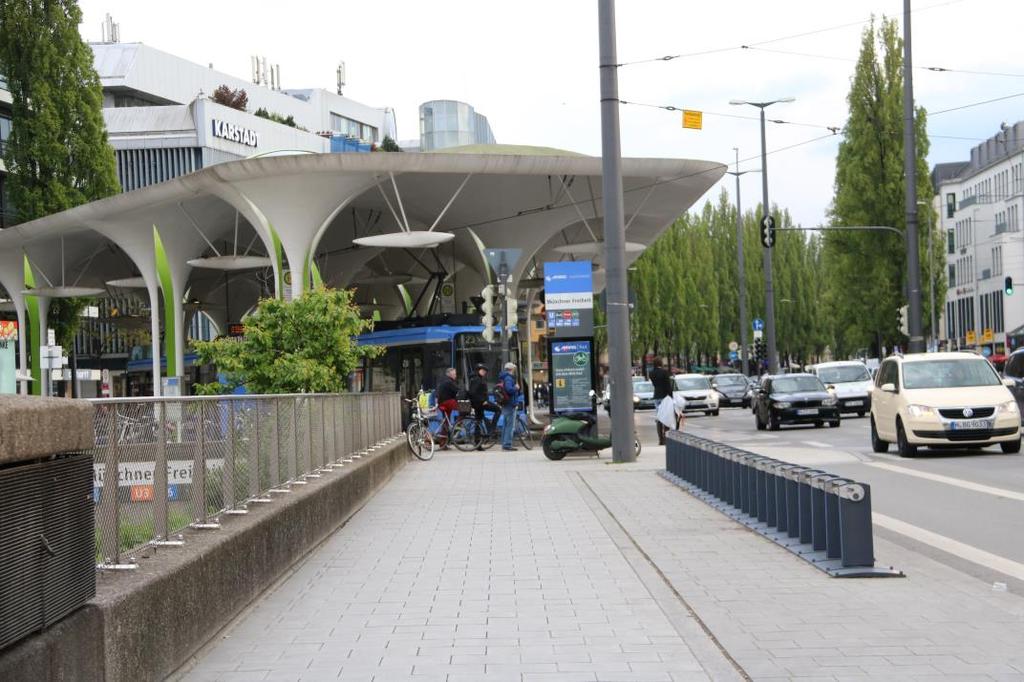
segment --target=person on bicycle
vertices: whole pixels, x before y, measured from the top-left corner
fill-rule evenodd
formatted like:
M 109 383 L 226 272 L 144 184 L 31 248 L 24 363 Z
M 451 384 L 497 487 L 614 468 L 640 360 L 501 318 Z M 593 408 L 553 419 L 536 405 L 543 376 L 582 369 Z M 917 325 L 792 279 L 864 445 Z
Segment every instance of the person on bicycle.
M 486 428 L 492 432 L 496 427 L 501 408 L 489 400 L 488 369 L 485 364 L 477 364 L 476 372 L 470 381 L 468 391 L 470 401 L 473 408 L 478 430 L 478 435 Z M 486 411 L 490 411 L 493 415 L 488 423 L 486 417 Z M 483 446 L 478 444 L 476 450 L 483 450 Z
M 518 449 L 512 446 L 515 426 L 515 412 L 521 389 L 516 380 L 516 364 L 509 362 L 504 365 L 502 373 L 498 377 L 498 381 L 495 387 L 495 394 L 497 402 L 500 406 L 503 420 L 502 443 L 502 449 L 506 451 L 513 451 Z
M 444 415 L 446 419 L 443 423 L 444 431 L 444 436 L 447 436 L 448 426 L 451 422 L 452 418 L 452 412 L 458 409 L 458 404 L 457 399 L 459 392 L 459 388 L 457 382 L 457 372 L 455 368 L 450 367 L 445 370 L 445 374 L 440 380 L 436 389 L 436 395 L 437 407 Z

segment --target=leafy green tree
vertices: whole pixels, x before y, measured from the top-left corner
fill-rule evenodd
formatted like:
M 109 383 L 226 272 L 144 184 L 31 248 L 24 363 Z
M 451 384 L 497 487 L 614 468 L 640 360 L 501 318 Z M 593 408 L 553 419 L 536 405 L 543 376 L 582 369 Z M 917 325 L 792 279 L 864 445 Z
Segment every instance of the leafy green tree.
M 379 147 L 377 147 L 377 151 L 388 152 L 399 152 L 403 151 L 395 141 L 389 135 L 385 135 Z
M 902 105 L 902 41 L 896 20 L 883 17 L 877 25 L 874 21 L 863 31 L 860 52 L 848 96 L 849 116 L 836 161 L 835 193 L 830 213 L 832 226 L 888 226 L 905 230 L 905 195 Z M 903 237 L 889 232 L 834 232 L 825 232 L 824 259 L 829 274 L 826 301 L 835 316 L 835 330 L 838 349 L 847 353 L 870 345 L 878 334 L 887 345 L 903 342 L 896 311 L 905 303 L 906 254 Z M 924 108 L 915 111 L 918 197 L 931 197 L 926 157 L 929 146 Z M 944 300 L 944 282 L 936 291 L 938 301 Z M 919 233 L 923 245 L 928 233 L 923 229 Z
M 81 12 L 75 0 L 21 0 L 0 2 L 0 73 L 5 74 L 12 100 L 12 128 L 3 157 L 8 173 L 9 198 L 21 221 L 29 221 L 119 192 L 113 149 L 108 145 L 102 113 L 102 89 L 93 65 L 91 50 L 80 37 Z M 47 315 L 63 344 L 73 339 L 80 322 L 79 313 L 90 299 L 54 299 Z
M 214 383 L 196 386 L 200 393 L 217 393 L 240 386 L 255 394 L 337 392 L 344 390 L 348 375 L 364 357 L 372 357 L 380 353 L 380 347 L 357 346 L 353 337 L 372 328 L 372 321 L 361 319 L 351 291 L 316 288 L 289 302 L 274 298 L 262 300 L 253 314 L 246 318 L 244 336 L 239 339 L 222 337 L 211 342 L 195 342 L 195 350 L 203 363 L 211 363 L 225 376 L 226 384 Z

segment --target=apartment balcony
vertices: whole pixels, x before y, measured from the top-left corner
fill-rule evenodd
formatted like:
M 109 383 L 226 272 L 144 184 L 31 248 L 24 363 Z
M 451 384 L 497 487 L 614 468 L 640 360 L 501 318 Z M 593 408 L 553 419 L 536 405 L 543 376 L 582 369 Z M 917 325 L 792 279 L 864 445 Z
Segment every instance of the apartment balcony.
M 972 195 L 961 199 L 957 210 L 961 210 L 974 205 L 978 203 L 978 195 Z
M 1008 222 L 1004 221 L 995 223 L 995 234 L 997 235 L 1008 232 L 1010 231 Z

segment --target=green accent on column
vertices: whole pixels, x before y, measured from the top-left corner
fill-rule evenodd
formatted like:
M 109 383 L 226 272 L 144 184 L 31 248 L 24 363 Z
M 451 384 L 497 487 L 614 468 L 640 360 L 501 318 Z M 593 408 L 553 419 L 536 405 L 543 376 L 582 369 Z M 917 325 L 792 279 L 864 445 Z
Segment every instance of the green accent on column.
M 164 305 L 164 351 L 166 358 L 166 376 L 173 377 L 178 375 L 176 363 L 176 332 L 177 322 L 175 314 L 173 282 L 170 271 L 169 263 L 157 227 L 153 224 L 153 232 L 156 268 Z M 150 314 L 158 314 L 154 309 Z
M 42 395 L 42 373 L 40 353 L 41 339 L 41 325 L 38 298 L 34 296 L 25 296 L 25 303 L 29 326 L 29 340 L 27 346 L 31 362 L 31 374 L 33 378 L 29 388 L 31 395 Z M 24 255 L 24 285 L 30 289 L 35 287 L 35 279 L 27 255 Z
M 280 239 L 273 225 L 268 220 L 267 224 L 271 238 L 274 252 L 272 257 L 275 259 L 277 274 L 277 285 L 275 294 L 279 298 L 283 298 L 284 293 L 283 268 L 283 247 Z
M 311 270 L 312 280 L 314 288 L 320 289 L 324 288 L 324 283 L 321 274 L 317 265 L 314 261 L 311 264 Z
M 413 300 L 408 290 L 404 284 L 397 284 L 397 288 L 401 295 L 405 310 L 406 315 L 411 314 L 413 306 Z

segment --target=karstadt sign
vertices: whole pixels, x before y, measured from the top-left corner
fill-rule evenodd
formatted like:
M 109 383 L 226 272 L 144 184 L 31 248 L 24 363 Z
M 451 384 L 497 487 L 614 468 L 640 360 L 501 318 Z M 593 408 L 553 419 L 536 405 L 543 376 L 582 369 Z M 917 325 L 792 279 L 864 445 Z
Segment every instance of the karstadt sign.
M 258 147 L 258 134 L 253 130 L 246 128 L 227 122 L 216 119 L 211 119 L 213 136 L 235 142 L 252 147 Z

